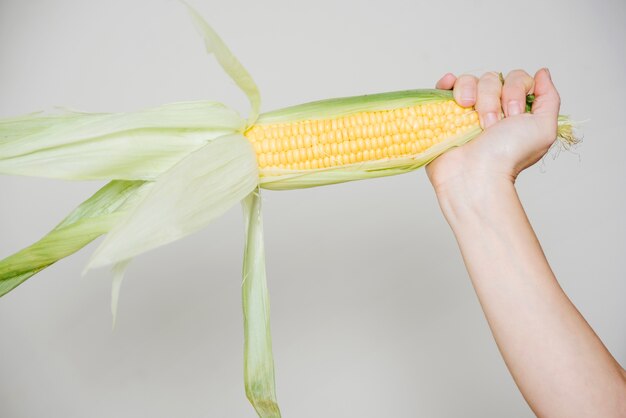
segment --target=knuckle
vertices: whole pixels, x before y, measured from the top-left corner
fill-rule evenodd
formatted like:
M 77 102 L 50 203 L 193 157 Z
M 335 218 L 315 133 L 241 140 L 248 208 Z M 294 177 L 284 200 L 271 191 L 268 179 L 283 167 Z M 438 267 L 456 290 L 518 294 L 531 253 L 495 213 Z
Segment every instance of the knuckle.
M 521 69 L 511 70 L 507 76 L 505 80 L 505 87 L 510 87 L 514 89 L 523 90 L 524 95 L 533 86 L 534 80 L 527 72 Z
M 518 80 L 517 81 L 513 81 L 506 83 L 503 87 L 503 97 L 514 97 L 525 96 L 527 90 L 525 85 L 522 81 Z
M 458 77 L 457 82 L 461 84 L 475 84 L 476 82 L 476 77 L 472 75 L 467 74 L 463 74 Z
M 478 95 L 489 96 L 497 96 L 498 100 L 500 96 L 502 91 L 502 84 L 500 79 L 499 74 L 493 73 L 485 73 L 481 78 L 479 82 L 478 87 L 480 94 Z
M 491 82 L 496 81 L 500 82 L 500 77 L 498 72 L 492 71 L 491 71 L 483 74 L 480 79 L 482 81 L 487 81 Z
M 531 77 L 525 70 L 521 69 L 514 69 L 507 74 L 506 78 L 519 78 L 524 79 L 531 78 Z
M 500 111 L 501 107 L 501 103 L 499 99 L 493 96 L 482 96 L 477 99 L 476 108 L 480 113 L 495 112 Z

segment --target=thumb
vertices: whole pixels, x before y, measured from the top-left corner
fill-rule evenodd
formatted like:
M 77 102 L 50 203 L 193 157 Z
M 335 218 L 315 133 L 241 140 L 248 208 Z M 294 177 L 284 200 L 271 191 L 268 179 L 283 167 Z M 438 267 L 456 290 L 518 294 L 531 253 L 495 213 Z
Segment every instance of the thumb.
M 560 103 L 560 97 L 551 79 L 551 76 L 547 68 L 542 68 L 536 73 L 534 78 L 535 82 L 534 89 L 535 98 L 533 102 L 531 112 L 538 115 L 547 116 L 555 119 L 558 118 Z

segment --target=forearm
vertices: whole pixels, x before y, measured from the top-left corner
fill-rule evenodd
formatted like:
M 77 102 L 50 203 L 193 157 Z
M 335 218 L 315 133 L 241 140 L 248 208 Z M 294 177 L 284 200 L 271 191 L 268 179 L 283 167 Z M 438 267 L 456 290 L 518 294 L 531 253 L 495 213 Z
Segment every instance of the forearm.
M 466 266 L 495 339 L 506 363 L 519 388 L 533 410 L 539 417 L 626 417 L 626 384 L 622 370 L 562 290 L 552 272 L 522 207 L 512 182 L 507 179 L 483 181 L 473 181 L 467 178 L 462 183 L 458 182 L 450 189 L 437 191 L 439 202 L 459 244 Z

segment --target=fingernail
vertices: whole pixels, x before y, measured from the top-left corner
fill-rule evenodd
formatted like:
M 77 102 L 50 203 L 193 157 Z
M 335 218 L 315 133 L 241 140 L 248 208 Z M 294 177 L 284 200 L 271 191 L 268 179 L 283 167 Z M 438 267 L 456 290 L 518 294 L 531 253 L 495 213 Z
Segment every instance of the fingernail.
M 508 102 L 507 109 L 508 116 L 514 116 L 519 114 L 523 112 L 522 111 L 521 106 L 519 102 L 514 100 L 512 100 Z
M 460 99 L 463 102 L 467 104 L 472 104 L 475 100 L 474 92 L 473 89 L 467 88 L 469 89 L 465 89 L 461 90 Z
M 484 129 L 486 129 L 491 126 L 495 124 L 498 120 L 498 115 L 494 112 L 490 112 L 486 114 L 485 113 L 483 120 Z

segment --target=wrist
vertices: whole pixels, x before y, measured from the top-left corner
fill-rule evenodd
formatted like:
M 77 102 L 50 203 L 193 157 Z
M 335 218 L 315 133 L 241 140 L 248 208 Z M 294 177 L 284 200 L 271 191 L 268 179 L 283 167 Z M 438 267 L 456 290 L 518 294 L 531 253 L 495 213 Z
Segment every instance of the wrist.
M 471 222 L 490 217 L 492 212 L 498 210 L 504 201 L 510 196 L 516 196 L 514 184 L 514 179 L 509 176 L 496 176 L 484 174 L 468 174 L 435 186 L 435 192 L 441 208 L 444 215 L 452 227 L 461 222 Z

